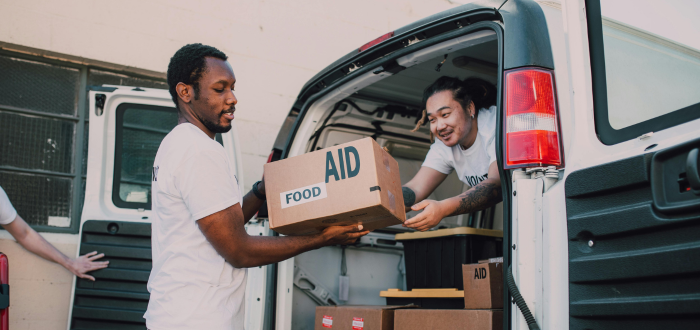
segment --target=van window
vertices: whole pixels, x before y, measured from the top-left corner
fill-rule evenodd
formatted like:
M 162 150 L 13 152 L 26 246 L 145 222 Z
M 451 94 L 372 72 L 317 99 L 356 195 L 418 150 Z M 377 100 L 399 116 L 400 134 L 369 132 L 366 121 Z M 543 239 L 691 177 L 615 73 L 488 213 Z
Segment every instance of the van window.
M 151 182 L 154 159 L 161 142 L 170 131 L 177 125 L 178 120 L 177 109 L 170 107 L 163 107 L 139 104 L 124 103 L 117 107 L 116 116 L 117 127 L 116 132 L 114 178 L 112 197 L 114 205 L 124 208 L 136 208 L 151 209 Z M 221 134 L 216 134 L 215 140 L 223 146 L 223 140 Z
M 695 17 L 700 13 L 700 4 L 691 0 L 678 0 L 646 3 L 642 6 L 635 1 L 617 0 L 588 0 L 587 4 L 596 122 L 596 129 L 602 141 L 609 145 L 634 138 L 646 133 L 668 128 L 700 117 L 700 94 L 696 92 L 700 82 L 700 29 Z
M 151 209 L 151 179 L 153 163 L 159 146 L 164 137 L 177 125 L 178 116 L 175 108 L 143 105 L 125 103 L 118 106 L 116 114 L 117 122 L 115 153 L 114 184 L 113 189 L 113 201 L 116 206 L 126 208 L 136 208 Z

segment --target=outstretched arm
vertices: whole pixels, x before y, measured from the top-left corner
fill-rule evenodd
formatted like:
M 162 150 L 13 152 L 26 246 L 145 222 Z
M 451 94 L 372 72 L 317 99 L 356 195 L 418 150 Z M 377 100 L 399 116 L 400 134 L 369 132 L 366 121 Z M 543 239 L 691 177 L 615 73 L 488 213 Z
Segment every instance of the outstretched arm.
M 410 211 L 410 207 L 428 197 L 445 179 L 447 175 L 429 167 L 422 166 L 413 178 L 403 186 L 404 198 L 406 206 L 406 211 Z
M 404 226 L 416 229 L 420 231 L 425 231 L 437 225 L 444 217 L 469 213 L 488 208 L 502 201 L 500 177 L 496 162 L 493 162 L 489 167 L 488 178 L 473 187 L 467 191 L 457 196 L 441 201 L 425 200 L 413 206 L 412 210 L 422 210 L 424 211 L 404 223 Z
M 228 208 L 203 218 L 197 221 L 199 228 L 218 253 L 228 262 L 236 268 L 245 268 L 265 265 L 282 261 L 304 252 L 324 246 L 349 244 L 355 242 L 359 237 L 366 235 L 369 231 L 362 231 L 362 225 L 340 226 L 327 227 L 322 233 L 308 236 L 289 236 L 275 237 L 249 236 L 245 230 L 244 225 L 246 220 L 239 202 Z
M 18 215 L 15 220 L 8 224 L 3 226 L 17 241 L 21 245 L 29 251 L 45 259 L 59 264 L 77 276 L 94 281 L 95 277 L 85 274 L 88 272 L 108 267 L 109 261 L 94 261 L 97 259 L 102 258 L 105 254 L 99 254 L 95 251 L 74 259 L 68 257 L 59 251 L 33 229 Z

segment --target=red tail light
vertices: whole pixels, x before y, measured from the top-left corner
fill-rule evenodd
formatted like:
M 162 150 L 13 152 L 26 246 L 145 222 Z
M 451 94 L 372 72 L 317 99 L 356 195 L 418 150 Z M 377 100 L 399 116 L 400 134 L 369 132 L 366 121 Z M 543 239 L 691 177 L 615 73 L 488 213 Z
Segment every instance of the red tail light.
M 9 329 L 9 264 L 8 259 L 6 255 L 0 252 L 0 292 L 2 303 L 4 308 L 0 312 L 0 330 L 5 330 Z M 5 299 L 6 299 L 7 305 L 5 307 Z
M 394 31 L 387 33 L 369 42 L 359 48 L 359 52 L 365 51 L 366 50 L 394 36 Z
M 505 169 L 540 166 L 555 166 L 560 167 L 564 165 L 561 144 L 561 139 L 553 73 L 551 71 L 537 68 L 523 68 L 509 71 L 505 73 L 505 151 Z

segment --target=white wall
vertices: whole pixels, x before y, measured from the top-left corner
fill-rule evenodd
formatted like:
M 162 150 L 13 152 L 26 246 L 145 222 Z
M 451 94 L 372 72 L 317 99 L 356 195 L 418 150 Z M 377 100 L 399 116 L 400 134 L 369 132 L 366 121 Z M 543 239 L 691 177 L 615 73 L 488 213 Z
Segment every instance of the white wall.
M 178 48 L 188 43 L 199 42 L 217 47 L 229 55 L 237 79 L 236 92 L 239 102 L 236 119 L 243 155 L 246 190 L 262 176 L 262 166 L 266 160 L 280 126 L 304 83 L 327 65 L 372 39 L 419 19 L 456 6 L 447 0 L 355 0 L 351 1 L 315 0 L 290 1 L 270 0 L 193 1 L 171 0 L 64 0 L 0 0 L 0 42 L 142 69 L 165 73 L 169 59 Z M 10 256 L 12 293 L 10 322 L 11 329 L 65 329 L 67 317 L 71 281 L 66 271 L 31 255 L 5 236 L 0 236 L 0 248 Z M 47 237 L 67 254 L 75 253 L 76 246 L 58 238 Z
M 421 18 L 456 6 L 445 0 L 366 0 L 344 1 L 319 0 L 289 1 L 267 0 L 201 1 L 162 0 L 78 1 L 26 0 L 20 1 L 0 0 L 0 41 L 117 64 L 165 73 L 169 59 L 178 48 L 188 43 L 199 42 L 217 47 L 229 55 L 237 80 L 236 90 L 239 103 L 236 119 L 242 144 L 245 181 L 250 186 L 262 176 L 262 165 L 266 160 L 279 127 L 304 83 L 327 65 L 372 39 Z

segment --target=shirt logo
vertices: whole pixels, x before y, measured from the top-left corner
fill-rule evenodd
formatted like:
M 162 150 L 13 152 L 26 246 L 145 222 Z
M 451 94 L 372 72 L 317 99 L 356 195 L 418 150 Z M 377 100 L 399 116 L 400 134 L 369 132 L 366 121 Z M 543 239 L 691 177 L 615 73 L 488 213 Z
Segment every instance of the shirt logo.
M 488 178 L 488 173 L 481 176 L 465 176 L 466 179 L 468 184 L 472 187 L 473 187 L 483 181 Z

